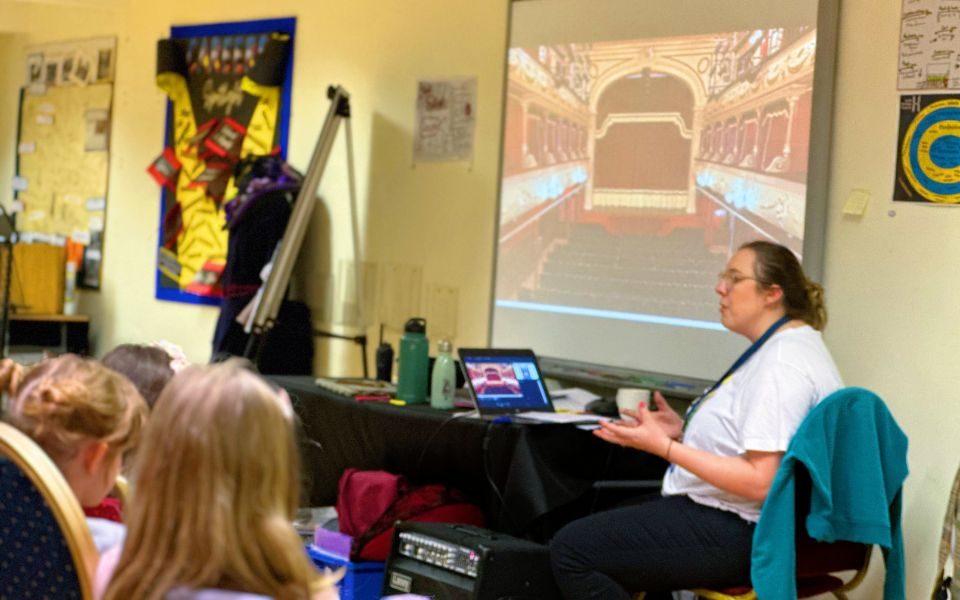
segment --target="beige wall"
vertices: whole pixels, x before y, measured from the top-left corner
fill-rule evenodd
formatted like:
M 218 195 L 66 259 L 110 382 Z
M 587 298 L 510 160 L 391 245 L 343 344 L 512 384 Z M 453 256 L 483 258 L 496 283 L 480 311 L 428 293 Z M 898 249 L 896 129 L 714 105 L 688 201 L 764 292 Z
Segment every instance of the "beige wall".
M 423 313 L 460 315 L 455 328 L 443 328 L 461 344 L 485 342 L 493 231 L 492 207 L 495 199 L 506 4 L 464 3 L 456 8 L 434 1 L 388 2 L 367 0 L 349 3 L 272 2 L 268 11 L 262 2 L 229 2 L 232 20 L 295 15 L 298 19 L 289 159 L 296 166 L 305 169 L 328 107 L 326 86 L 341 83 L 352 95 L 352 124 L 363 251 L 367 266 L 367 319 L 372 335 L 383 320 L 394 343 L 404 318 Z M 103 290 L 83 295 L 83 308 L 93 316 L 97 348 L 102 353 L 118 342 L 166 338 L 181 344 L 192 359 L 206 360 L 217 313 L 215 309 L 154 300 L 154 267 L 159 190 L 144 170 L 161 149 L 165 97 L 154 85 L 155 42 L 168 34 L 170 25 L 222 21 L 224 3 L 175 1 L 151 4 L 149 11 L 135 9 L 144 4 L 120 1 L 115 11 L 85 11 L 37 6 L 8 13 L 7 28 L 29 33 L 29 42 L 117 33 L 119 42 L 108 212 L 106 225 Z M 318 327 L 354 334 L 356 319 L 343 317 L 342 300 L 352 301 L 350 217 L 344 132 L 342 128 L 319 190 L 323 199 L 296 270 L 294 288 L 311 301 Z M 472 163 L 412 165 L 412 124 L 417 78 L 477 75 L 479 82 L 476 157 Z M 358 373 L 357 351 L 344 341 L 329 345 L 334 356 L 318 356 L 319 372 Z M 7 59 L 19 68 L 21 51 L 6 50 Z M 376 285 L 388 275 L 392 285 Z
M 19 102 L 19 85 L 23 78 L 23 70 L 10 66 L 0 72 L 0 141 L 0 185 L 6 185 L 13 178 L 15 162 L 15 147 L 13 141 L 16 136 L 16 119 L 9 116 L 17 114 Z M 22 36 L 9 33 L 0 33 L 0 57 L 5 57 L 17 52 L 22 42 Z
M 928 596 L 934 575 L 938 537 L 952 477 L 960 458 L 960 405 L 956 404 L 960 349 L 960 315 L 954 295 L 960 293 L 955 257 L 960 256 L 960 210 L 950 207 L 909 205 L 890 201 L 893 187 L 898 116 L 897 61 L 900 1 L 896 0 L 846 0 L 842 1 L 825 279 L 832 320 L 825 336 L 848 384 L 869 387 L 883 396 L 910 439 L 910 475 L 905 493 L 904 522 L 908 571 L 908 599 Z M 843 217 L 842 206 L 852 188 L 869 189 L 873 198 L 864 218 Z M 880 568 L 875 568 L 863 598 L 880 598 Z
M 65 39 L 110 33 L 119 34 L 119 59 L 103 290 L 83 299 L 94 318 L 100 352 L 119 342 L 167 338 L 181 344 L 195 361 L 205 359 L 216 313 L 211 309 L 153 300 L 153 269 L 159 192 L 143 169 L 160 150 L 165 99 L 153 84 L 154 44 L 174 24 L 223 21 L 225 5 L 234 19 L 295 15 L 299 17 L 290 156 L 295 165 L 304 167 L 327 108 L 326 84 L 342 83 L 353 95 L 353 131 L 364 246 L 371 282 L 413 266 L 422 270 L 420 311 L 435 306 L 427 289 L 456 289 L 457 343 L 483 343 L 486 335 L 492 251 L 506 1 L 469 2 L 358 0 L 348 3 L 270 2 L 185 2 L 150 3 L 149 14 L 120 1 L 118 12 L 80 19 L 74 11 L 41 7 L 4 14 L 11 4 L 0 4 L 0 21 L 8 31 L 28 32 L 32 40 Z M 844 0 L 841 18 L 825 276 L 832 321 L 825 336 L 848 383 L 869 387 L 881 393 L 910 437 L 912 473 L 906 489 L 904 525 L 908 560 L 908 598 L 920 598 L 928 593 L 946 493 L 960 453 L 960 408 L 954 406 L 960 370 L 956 368 L 960 322 L 958 270 L 954 265 L 960 253 L 960 210 L 890 203 L 897 127 L 896 68 L 899 0 Z M 416 79 L 475 74 L 479 79 L 478 139 L 474 164 L 411 165 L 411 140 Z M 342 132 L 320 190 L 324 199 L 298 267 L 297 287 L 309 297 L 318 319 L 338 319 L 344 296 L 340 260 L 349 258 L 349 217 Z M 324 372 L 357 371 L 353 348 L 339 342 L 318 361 Z M 863 218 L 842 217 L 841 206 L 852 188 L 867 188 L 874 197 Z M 411 289 L 401 283 L 390 289 L 373 289 L 375 314 L 403 303 Z M 12 149 L 8 81 L 0 91 L 0 148 Z M 20 73 L 22 40 L 10 43 L 0 36 L 0 54 L 12 72 Z M 856 598 L 879 598 L 883 568 L 878 564 Z M 0 150 L 0 184 L 8 187 L 8 155 Z

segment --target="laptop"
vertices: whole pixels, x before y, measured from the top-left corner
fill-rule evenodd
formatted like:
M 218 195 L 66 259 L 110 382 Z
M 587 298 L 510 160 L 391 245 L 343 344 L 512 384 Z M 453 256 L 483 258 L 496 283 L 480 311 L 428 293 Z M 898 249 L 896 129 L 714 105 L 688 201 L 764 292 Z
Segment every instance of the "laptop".
M 525 349 L 460 348 L 458 352 L 466 381 L 466 385 L 481 417 L 524 412 L 554 412 L 554 408 L 544 382 L 533 351 Z

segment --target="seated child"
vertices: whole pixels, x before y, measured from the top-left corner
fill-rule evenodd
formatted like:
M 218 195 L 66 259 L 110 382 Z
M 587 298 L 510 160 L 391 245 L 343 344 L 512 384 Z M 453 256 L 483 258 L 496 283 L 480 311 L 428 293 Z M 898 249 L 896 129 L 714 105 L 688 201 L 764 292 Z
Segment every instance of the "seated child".
M 104 356 L 101 361 L 104 365 L 125 376 L 134 384 L 147 403 L 151 411 L 163 388 L 176 372 L 188 366 L 188 362 L 180 347 L 166 341 L 161 341 L 148 344 L 120 344 Z M 99 506 L 84 509 L 86 515 L 122 522 L 122 504 L 123 496 L 118 497 L 106 497 Z M 129 460 L 126 459 L 122 472 L 125 477 L 129 475 Z
M 299 459 L 288 398 L 234 360 L 216 365 L 189 367 L 174 377 L 161 394 L 146 429 L 135 467 L 136 486 L 126 512 L 129 531 L 122 548 L 114 548 L 102 558 L 95 582 L 95 598 L 149 600 L 213 596 L 241 598 L 251 593 L 283 600 L 336 599 L 335 576 L 317 572 L 292 524 L 300 492 Z
M 125 452 L 137 444 L 147 415 L 146 404 L 135 388 L 126 378 L 94 361 L 69 354 L 41 362 L 24 375 L 18 386 L 11 385 L 11 396 L 5 418 L 9 423 L 25 433 L 43 448 L 60 470 L 82 507 L 96 507 L 113 487 Z M 122 540 L 123 526 L 99 518 L 87 518 L 95 544 L 100 552 Z
M 173 376 L 172 357 L 163 348 L 138 344 L 120 344 L 113 349 L 102 358 L 102 363 L 109 368 L 127 377 L 136 387 L 148 405 L 152 409 L 164 386 Z

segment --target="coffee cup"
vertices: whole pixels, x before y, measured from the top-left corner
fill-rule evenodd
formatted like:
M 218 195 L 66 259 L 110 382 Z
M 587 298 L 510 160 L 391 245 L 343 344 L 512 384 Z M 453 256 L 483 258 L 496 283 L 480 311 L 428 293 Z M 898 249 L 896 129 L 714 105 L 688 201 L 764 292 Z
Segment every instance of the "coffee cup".
M 624 410 L 629 410 L 633 411 L 637 410 L 638 404 L 641 402 L 649 403 L 651 395 L 650 389 L 634 388 L 621 388 L 617 390 L 616 401 L 621 420 L 633 420 L 633 417 L 624 414 Z

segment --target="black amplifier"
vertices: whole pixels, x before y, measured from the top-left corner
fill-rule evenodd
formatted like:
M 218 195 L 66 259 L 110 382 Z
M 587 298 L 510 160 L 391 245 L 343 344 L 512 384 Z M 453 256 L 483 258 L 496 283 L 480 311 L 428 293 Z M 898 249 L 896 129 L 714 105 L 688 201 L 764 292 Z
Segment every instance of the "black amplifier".
M 391 552 L 386 565 L 382 596 L 409 593 L 428 596 L 436 600 L 548 600 L 560 597 L 552 576 L 548 547 L 504 534 L 465 525 L 412 522 L 401 522 L 396 526 Z

